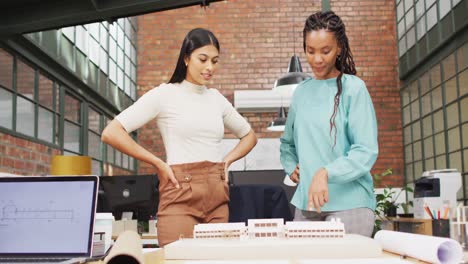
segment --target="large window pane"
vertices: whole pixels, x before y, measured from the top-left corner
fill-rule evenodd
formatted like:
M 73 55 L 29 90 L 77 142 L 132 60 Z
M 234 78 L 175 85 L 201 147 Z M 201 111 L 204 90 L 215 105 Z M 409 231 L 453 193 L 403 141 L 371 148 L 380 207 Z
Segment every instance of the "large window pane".
M 122 159 L 121 152 L 120 152 L 116 150 L 115 153 L 115 165 L 120 166 L 121 166 L 122 162 L 121 164 Z
M 422 110 L 422 116 L 424 116 L 431 112 L 431 94 L 429 93 L 427 94 L 421 98 Z
M 417 40 L 419 41 L 426 33 L 426 29 L 425 16 L 424 16 L 419 20 L 418 20 L 416 25 L 417 31 Z
M 405 18 L 406 28 L 411 28 L 409 27 L 413 26 L 414 22 L 414 10 L 412 7 L 409 12 L 405 15 Z
M 468 120 L 468 97 L 467 97 L 460 101 L 461 109 L 461 122 L 467 122 Z M 467 142 L 468 145 L 468 141 L 464 141 Z
M 33 137 L 34 135 L 34 127 L 35 121 L 34 116 L 34 104 L 26 99 L 23 98 L 19 96 L 17 98 L 17 108 L 16 129 L 17 131 L 22 133 Z
M 427 13 L 427 29 L 428 31 L 434 26 L 437 24 L 437 5 L 433 5 L 429 10 Z
M 412 127 L 413 131 L 413 140 L 415 141 L 420 139 L 421 137 L 421 131 L 420 122 L 418 121 L 414 123 L 413 123 Z
M 464 143 L 464 146 L 467 147 L 468 139 L 468 123 L 466 123 L 462 125 L 462 139 Z M 465 168 L 468 169 L 468 166 Z
M 434 132 L 436 132 L 436 133 L 444 130 L 444 121 L 443 112 L 444 111 L 440 110 L 433 114 L 433 118 Z
M 430 115 L 423 119 L 423 137 L 425 137 L 429 136 L 433 134 L 432 121 L 432 116 Z
M 436 169 L 446 169 L 447 167 L 446 161 L 446 157 L 445 155 L 441 155 L 441 156 L 436 157 Z
M 95 175 L 102 175 L 101 168 L 101 166 L 102 162 L 94 160 L 92 160 L 92 174 Z
M 435 156 L 434 155 L 433 138 L 431 137 L 427 137 L 429 138 L 424 139 L 424 150 L 425 156 L 426 158 L 431 157 Z
M 398 39 L 402 39 L 400 38 L 404 35 L 405 31 L 405 23 L 404 19 L 399 22 L 398 23 Z
M 450 1 L 446 0 L 440 0 L 442 1 L 438 1 L 439 5 L 439 18 L 440 20 L 444 17 L 449 13 L 451 9 L 451 5 Z
M 455 56 L 454 54 L 451 54 L 443 60 L 442 65 L 443 65 L 444 79 L 443 79 L 444 81 L 447 80 L 455 75 L 456 71 Z
M 423 162 L 421 161 L 419 161 L 414 163 L 414 175 L 415 179 L 418 179 L 422 177 L 423 169 Z
M 427 9 L 433 4 L 437 1 L 435 0 L 425 0 L 426 5 L 426 9 Z
M 441 73 L 440 66 L 441 65 L 437 64 L 432 68 L 431 67 L 430 74 L 432 87 L 434 87 L 438 86 L 441 82 Z
M 48 107 L 49 109 L 53 109 L 53 88 L 54 86 L 53 81 L 48 78 L 42 74 L 40 72 L 39 77 L 38 92 L 38 96 L 39 102 L 42 106 Z
M 108 60 L 109 60 L 107 52 L 102 48 L 100 48 L 99 61 L 100 62 L 99 64 L 100 68 L 103 72 L 107 74 L 108 72 Z
M 48 142 L 53 143 L 53 120 L 54 116 L 53 112 L 49 111 L 45 108 L 39 107 L 38 112 L 38 138 L 44 140 Z
M 442 97 L 442 89 L 440 85 L 439 87 L 435 88 L 432 92 L 432 109 L 434 110 L 439 108 L 442 107 L 443 102 Z
M 123 168 L 127 168 L 128 170 L 128 157 L 127 155 L 122 153 L 122 166 Z
M 404 1 L 405 3 L 405 12 L 406 12 L 411 8 L 413 7 L 413 0 L 406 0 Z
M 465 170 L 467 170 L 468 166 L 468 149 L 467 149 L 463 151 L 464 155 L 462 156 L 464 156 L 463 160 L 464 160 L 463 162 Z M 467 186 L 468 186 L 468 184 L 464 184 Z
M 65 119 L 76 122 L 77 123 L 81 123 L 81 106 L 80 101 L 69 95 L 65 95 L 65 101 L 64 110 L 65 108 L 64 115 Z
M 430 91 L 432 87 L 431 88 L 430 79 L 430 72 L 426 72 L 419 78 L 421 91 L 421 95 L 423 95 Z
M 422 158 L 422 148 L 421 141 L 418 141 L 413 144 L 413 148 L 414 156 L 413 156 L 415 161 L 423 159 Z
M 65 149 L 79 153 L 80 149 L 80 127 L 70 122 L 66 121 L 65 120 L 64 129 L 64 147 Z
M 68 27 L 64 28 L 61 29 L 62 33 L 63 34 L 70 40 L 73 42 L 75 41 L 75 37 L 74 35 L 75 31 L 75 27 L 73 25 L 72 27 Z
M 435 159 L 433 158 L 428 158 L 430 159 L 426 159 L 424 163 L 425 167 L 426 172 L 427 171 L 436 169 L 435 168 Z
M 60 61 L 66 66 L 70 69 L 73 70 L 75 69 L 75 61 L 74 57 L 75 51 L 73 43 L 71 41 L 64 37 L 62 37 L 61 40 L 59 48 L 60 57 Z
M 12 129 L 13 111 L 12 113 L 13 108 L 12 99 L 12 93 L 2 88 L 0 88 L 0 126 L 10 129 Z
M 400 1 L 400 2 L 397 7 L 397 19 L 398 21 L 403 18 L 404 10 L 403 1 Z
M 459 128 L 458 126 L 454 128 L 449 130 L 448 133 L 448 151 L 451 152 L 455 151 L 460 149 L 460 138 L 461 140 Z
M 445 83 L 445 96 L 446 104 L 450 103 L 456 99 L 457 99 L 458 95 L 456 78 L 453 78 L 451 79 Z
M 19 59 L 17 62 L 17 81 L 16 79 L 17 87 L 17 91 L 23 95 L 31 99 L 34 99 L 34 91 L 35 73 L 34 69 Z
M 459 80 L 459 84 L 460 96 L 461 97 L 467 94 L 468 94 L 468 69 L 462 72 L 458 75 Z
M 445 148 L 445 136 L 443 132 L 436 135 L 435 136 L 435 154 L 437 155 L 444 154 L 446 153 Z
M 100 119 L 101 115 L 92 108 L 89 108 L 88 113 L 88 128 L 93 131 L 99 134 L 101 132 L 100 129 Z
M 92 132 L 88 132 L 88 155 L 96 159 L 100 160 L 102 159 L 101 148 L 101 144 L 100 136 Z
M 454 126 L 459 124 L 458 105 L 456 102 L 447 107 L 446 109 L 447 113 L 446 116 L 447 114 L 447 128 L 450 128 Z
M 412 143 L 411 127 L 412 126 L 408 126 L 404 128 L 404 143 L 405 145 L 410 143 L 411 141 Z
M 463 171 L 462 166 L 461 151 L 457 151 L 459 152 L 451 153 L 449 156 L 449 158 L 450 168 L 454 168 L 461 172 Z
M 425 11 L 424 4 L 424 0 L 421 0 L 417 1 L 415 5 L 416 9 L 416 18 L 418 19 L 422 16 Z
M 405 169 L 406 173 L 406 178 L 410 180 L 414 180 L 413 164 L 407 164 Z
M 419 101 L 420 100 L 418 100 L 414 101 L 411 105 L 411 113 L 412 111 L 411 117 L 412 121 L 418 120 L 420 116 Z
M 468 67 L 468 43 L 465 43 L 464 45 L 457 50 L 457 55 L 458 71 L 461 71 Z
M 13 56 L 1 49 L 0 50 L 0 85 L 7 88 L 12 89 L 13 71 Z
M 407 36 L 407 48 L 409 49 L 415 45 L 416 41 L 416 37 L 415 28 L 413 27 L 408 31 Z

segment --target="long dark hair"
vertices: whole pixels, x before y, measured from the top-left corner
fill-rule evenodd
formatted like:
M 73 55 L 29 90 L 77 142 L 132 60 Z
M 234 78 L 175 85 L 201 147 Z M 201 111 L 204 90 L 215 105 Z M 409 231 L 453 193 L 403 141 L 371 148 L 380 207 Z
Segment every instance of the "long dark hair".
M 341 79 L 344 73 L 354 75 L 357 73 L 355 67 L 352 54 L 346 33 L 345 26 L 341 18 L 332 11 L 327 11 L 323 12 L 318 12 L 311 15 L 307 18 L 303 31 L 303 41 L 304 53 L 306 50 L 306 34 L 312 31 L 324 29 L 333 33 L 341 50 L 336 59 L 335 66 L 340 73 L 339 74 L 336 80 L 337 84 L 337 92 L 334 98 L 334 108 L 332 116 L 330 118 L 330 137 L 334 128 L 334 147 L 336 143 L 336 136 L 337 130 L 335 122 L 335 118 L 337 114 L 340 101 L 340 97 L 343 88 Z
M 184 39 L 180 52 L 175 70 L 169 82 L 170 83 L 179 83 L 183 81 L 186 77 L 187 71 L 187 67 L 185 64 L 185 59 L 189 57 L 193 51 L 199 48 L 203 47 L 207 45 L 214 45 L 217 49 L 219 53 L 220 49 L 220 46 L 218 41 L 214 34 L 210 31 L 206 29 L 200 28 L 196 28 L 187 33 Z

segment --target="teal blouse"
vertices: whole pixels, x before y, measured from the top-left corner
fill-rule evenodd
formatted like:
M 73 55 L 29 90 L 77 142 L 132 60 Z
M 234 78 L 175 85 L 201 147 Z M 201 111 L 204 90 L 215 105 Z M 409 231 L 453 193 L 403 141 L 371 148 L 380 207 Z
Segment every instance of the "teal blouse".
M 291 174 L 298 163 L 300 168 L 300 181 L 291 202 L 299 209 L 308 210 L 308 190 L 314 174 L 319 168 L 325 168 L 328 172 L 329 202 L 322 207 L 321 211 L 337 211 L 365 207 L 375 210 L 375 200 L 372 177 L 370 171 L 378 156 L 377 124 L 373 104 L 364 82 L 356 76 L 344 74 L 342 78 L 343 88 L 335 121 L 336 127 L 336 145 L 335 141 L 335 127 L 330 134 L 330 120 L 334 107 L 334 98 L 337 91 L 336 78 L 324 80 L 309 79 L 299 84 L 294 93 L 289 110 L 284 132 L 281 138 L 280 154 L 281 162 L 287 174 Z

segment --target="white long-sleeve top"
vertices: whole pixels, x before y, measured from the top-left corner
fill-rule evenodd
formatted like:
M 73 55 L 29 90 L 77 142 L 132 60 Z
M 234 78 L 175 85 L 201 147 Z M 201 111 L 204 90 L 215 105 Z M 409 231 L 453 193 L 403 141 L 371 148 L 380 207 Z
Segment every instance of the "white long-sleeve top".
M 160 130 L 165 147 L 168 164 L 176 164 L 203 161 L 221 162 L 222 158 L 221 140 L 224 136 L 224 127 L 228 128 L 238 138 L 245 136 L 251 129 L 249 124 L 234 108 L 230 103 L 218 90 L 196 85 L 184 80 L 183 82 L 174 84 L 163 84 L 148 91 L 132 105 L 115 117 L 128 133 L 137 129 L 156 118 L 157 124 Z

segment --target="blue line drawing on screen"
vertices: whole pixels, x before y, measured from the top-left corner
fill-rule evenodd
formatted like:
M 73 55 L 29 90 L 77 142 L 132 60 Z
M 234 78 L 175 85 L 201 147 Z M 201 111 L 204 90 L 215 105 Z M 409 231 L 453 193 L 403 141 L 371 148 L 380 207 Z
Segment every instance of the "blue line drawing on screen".
M 13 204 L 8 204 L 3 206 L 1 212 L 0 221 L 19 221 L 24 220 L 22 221 L 35 220 L 33 221 L 42 220 L 52 221 L 59 220 L 67 220 L 71 222 L 75 221 L 75 215 L 74 210 L 66 209 L 47 209 L 37 208 L 35 209 L 17 208 L 17 206 Z

